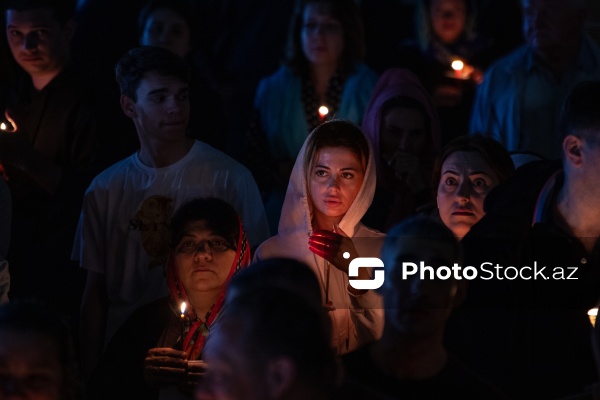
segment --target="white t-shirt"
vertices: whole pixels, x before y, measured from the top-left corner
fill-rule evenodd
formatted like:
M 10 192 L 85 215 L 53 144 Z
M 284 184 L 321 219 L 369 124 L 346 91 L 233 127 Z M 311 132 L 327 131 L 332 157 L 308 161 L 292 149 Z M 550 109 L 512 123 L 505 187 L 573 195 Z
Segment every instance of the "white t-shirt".
M 105 275 L 110 308 L 107 322 L 106 343 L 135 309 L 168 293 L 162 267 L 168 254 L 169 239 L 168 224 L 174 211 L 184 203 L 194 198 L 210 196 L 220 198 L 230 203 L 238 212 L 246 229 L 250 245 L 254 247 L 269 237 L 268 224 L 258 188 L 250 172 L 235 160 L 204 143 L 196 141 L 188 153 L 178 162 L 163 168 L 152 168 L 142 164 L 137 153 L 115 164 L 97 176 L 86 191 L 73 250 L 73 259 L 78 260 L 83 268 Z

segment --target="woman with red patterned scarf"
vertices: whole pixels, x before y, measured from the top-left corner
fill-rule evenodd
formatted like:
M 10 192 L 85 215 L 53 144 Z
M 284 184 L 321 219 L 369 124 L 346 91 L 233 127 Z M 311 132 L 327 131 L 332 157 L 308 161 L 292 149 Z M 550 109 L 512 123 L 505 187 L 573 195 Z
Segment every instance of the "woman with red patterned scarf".
M 206 365 L 201 359 L 205 341 L 218 319 L 222 307 L 227 285 L 235 274 L 250 263 L 250 248 L 240 218 L 232 206 L 222 200 L 214 198 L 194 199 L 185 204 L 176 212 L 171 221 L 171 253 L 165 269 L 169 296 L 149 304 L 137 310 L 128 320 L 110 342 L 99 367 L 89 386 L 89 396 L 93 399 L 123 398 L 132 399 L 190 399 L 193 387 L 204 372 Z

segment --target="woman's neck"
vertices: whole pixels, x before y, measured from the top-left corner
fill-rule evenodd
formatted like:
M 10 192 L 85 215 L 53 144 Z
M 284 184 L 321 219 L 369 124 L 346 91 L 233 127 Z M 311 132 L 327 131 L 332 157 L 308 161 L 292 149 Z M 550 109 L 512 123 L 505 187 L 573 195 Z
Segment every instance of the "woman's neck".
M 213 306 L 214 305 L 221 290 L 220 288 L 215 290 L 207 292 L 201 292 L 187 291 L 188 298 L 195 311 L 197 317 L 201 319 L 204 322 L 206 322 L 206 316 Z
M 338 217 L 330 217 L 323 215 L 319 213 L 315 213 L 312 219 L 312 229 L 333 230 L 334 228 L 334 224 L 339 224 L 343 217 L 344 216 Z

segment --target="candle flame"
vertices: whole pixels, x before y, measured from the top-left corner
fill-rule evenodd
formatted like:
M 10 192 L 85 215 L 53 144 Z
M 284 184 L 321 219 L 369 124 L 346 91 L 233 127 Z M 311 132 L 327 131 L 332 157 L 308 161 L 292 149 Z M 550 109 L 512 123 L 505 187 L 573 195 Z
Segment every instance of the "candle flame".
M 186 307 L 186 302 L 182 302 L 181 305 L 180 310 L 181 308 L 181 316 L 183 317 L 185 313 Z
M 322 117 L 326 116 L 329 112 L 328 108 L 325 106 L 320 106 L 318 110 L 320 116 Z
M 17 125 L 13 119 L 10 116 L 7 109 L 7 111 L 5 111 L 4 115 L 8 123 L 8 124 L 4 122 L 0 123 L 0 130 L 2 130 L 6 132 L 16 132 L 17 130 Z
M 461 71 L 464 67 L 464 63 L 460 60 L 454 60 L 451 65 L 452 68 L 456 71 Z
M 587 312 L 590 322 L 594 328 L 595 326 L 596 319 L 598 312 L 598 308 L 593 308 L 589 310 Z

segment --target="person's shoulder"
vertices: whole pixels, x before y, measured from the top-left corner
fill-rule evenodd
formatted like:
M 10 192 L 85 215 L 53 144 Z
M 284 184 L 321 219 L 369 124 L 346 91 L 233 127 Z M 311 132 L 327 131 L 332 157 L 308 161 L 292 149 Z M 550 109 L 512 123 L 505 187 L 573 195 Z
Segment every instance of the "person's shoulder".
M 282 64 L 276 71 L 260 80 L 258 86 L 258 93 L 260 93 L 269 90 L 284 90 L 286 85 L 290 82 L 299 79 L 288 66 Z
M 93 189 L 109 188 L 115 181 L 121 180 L 127 177 L 135 163 L 134 159 L 136 155 L 135 153 L 113 164 L 98 174 L 92 181 L 88 190 Z
M 360 62 L 355 65 L 353 75 L 367 76 L 372 77 L 377 77 L 377 73 L 370 66 L 365 63 Z
M 348 83 L 354 82 L 363 86 L 369 85 L 374 87 L 378 79 L 378 74 L 371 67 L 364 63 L 359 63 L 354 66 L 353 71 L 348 78 Z
M 485 75 L 494 75 L 503 74 L 510 75 L 514 74 L 516 70 L 522 70 L 526 65 L 526 60 L 532 50 L 526 45 L 522 45 L 514 50 L 513 51 L 493 62 L 485 73 Z
M 358 227 L 355 234 L 356 237 L 366 237 L 383 238 L 387 235 L 385 233 L 367 226 L 362 223 L 359 223 Z
M 247 179 L 247 176 L 251 174 L 249 170 L 241 163 L 225 153 L 213 147 L 206 143 L 199 140 L 195 140 L 192 149 L 194 153 L 193 159 L 196 164 L 197 165 L 204 169 L 215 170 L 226 170 L 232 172 L 237 177 L 241 179 Z
M 254 253 L 254 261 L 258 261 L 276 257 L 278 255 L 273 254 L 273 250 L 281 248 L 281 244 L 278 236 L 276 235 L 267 239 L 260 244 L 256 249 Z
M 532 211 L 540 191 L 550 176 L 563 167 L 560 161 L 539 160 L 527 163 L 517 169 L 514 175 L 491 191 L 485 201 L 485 209 L 487 213 L 500 213 L 504 210 L 503 214 L 514 213 L 521 213 L 523 209 L 528 217 Z
M 513 176 L 492 190 L 485 199 L 484 207 L 486 214 L 478 223 L 473 226 L 467 235 L 462 241 L 463 247 L 468 249 L 466 253 L 473 252 L 478 253 L 483 249 L 482 240 L 488 245 L 499 247 L 488 240 L 491 239 L 519 243 L 530 229 L 534 210 L 541 190 L 551 176 L 562 167 L 559 161 L 534 161 L 519 168 Z
M 77 101 L 78 106 L 95 103 L 96 104 L 99 94 L 104 93 L 105 89 L 86 77 L 74 66 L 67 66 L 52 80 L 48 86 L 49 89 L 61 94 L 61 96 Z M 105 96 L 99 96 L 104 100 Z
M 258 261 L 267 259 L 283 257 L 284 258 L 291 258 L 306 262 L 307 255 L 312 260 L 312 254 L 308 247 L 308 234 L 305 241 L 302 236 L 300 236 L 296 233 L 289 236 L 279 233 L 262 242 L 256 249 L 254 257 L 254 261 Z

